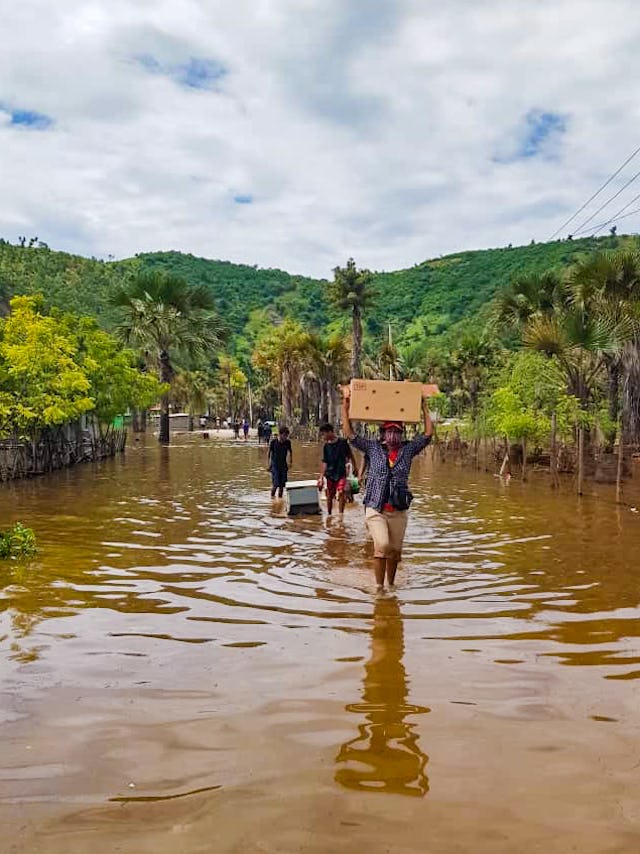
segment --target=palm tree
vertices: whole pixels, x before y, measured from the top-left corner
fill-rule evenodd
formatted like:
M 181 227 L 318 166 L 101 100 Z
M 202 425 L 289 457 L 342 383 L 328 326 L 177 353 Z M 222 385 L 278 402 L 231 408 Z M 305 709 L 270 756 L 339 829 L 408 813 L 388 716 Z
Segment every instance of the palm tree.
M 226 354 L 220 354 L 218 358 L 218 365 L 220 373 L 224 383 L 227 397 L 227 418 L 231 420 L 234 414 L 233 409 L 233 397 L 232 382 L 234 374 L 239 370 L 239 365 L 236 359 Z
M 614 349 L 603 351 L 603 360 L 607 375 L 607 390 L 609 417 L 612 424 L 616 424 L 619 417 L 619 386 L 625 363 L 631 364 L 633 360 L 629 360 L 630 351 L 638 335 L 638 307 L 640 303 L 640 257 L 636 251 L 620 250 L 616 252 L 600 252 L 577 264 L 573 269 L 569 278 L 570 299 L 573 304 L 581 309 L 609 319 L 609 324 L 616 332 L 619 344 Z
M 619 346 L 615 323 L 610 317 L 584 312 L 577 308 L 572 308 L 551 318 L 541 317 L 532 320 L 523 332 L 523 345 L 544 353 L 549 356 L 556 356 L 565 373 L 568 393 L 578 398 L 583 409 L 587 408 L 592 399 L 598 376 L 604 365 L 604 354 L 614 354 Z
M 330 284 L 328 292 L 331 300 L 338 309 L 351 311 L 352 322 L 352 348 L 351 371 L 352 377 L 360 377 L 362 370 L 362 318 L 364 310 L 372 304 L 376 295 L 375 291 L 371 288 L 372 274 L 367 270 L 357 270 L 354 259 L 350 257 L 345 268 L 338 267 L 334 268 L 334 281 Z
M 311 358 L 320 383 L 320 420 L 333 422 L 338 414 L 337 397 L 337 386 L 347 379 L 349 370 L 349 343 L 340 332 L 333 332 L 326 336 L 312 336 Z
M 172 389 L 172 398 L 186 408 L 189 414 L 189 421 L 188 428 L 192 432 L 194 428 L 194 416 L 204 414 L 207 409 L 208 403 L 211 396 L 211 390 L 208 375 L 203 371 L 191 371 L 183 370 L 176 373 Z
M 386 340 L 381 346 L 378 357 L 379 368 L 382 376 L 391 380 L 400 380 L 404 373 L 403 359 L 396 346 Z
M 499 326 L 521 331 L 536 317 L 552 315 L 565 302 L 565 290 L 564 283 L 560 275 L 554 271 L 548 271 L 541 274 L 531 273 L 518 276 L 511 281 L 508 287 L 502 290 L 496 297 L 493 321 Z
M 411 381 L 421 381 L 428 375 L 425 345 L 421 342 L 411 344 L 411 345 L 402 351 L 401 357 L 402 361 L 404 378 Z
M 470 403 L 472 417 L 474 422 L 478 413 L 479 396 L 481 387 L 488 371 L 496 363 L 499 353 L 499 348 L 494 341 L 486 337 L 484 333 L 477 333 L 472 331 L 464 333 L 458 345 L 449 355 L 449 382 L 454 388 L 459 390 L 459 400 Z
M 286 320 L 282 325 L 270 331 L 259 339 L 252 357 L 252 361 L 255 367 L 269 373 L 275 381 L 279 381 L 281 390 L 283 414 L 287 423 L 292 424 L 294 420 L 294 404 L 300 376 L 309 361 L 310 355 L 311 336 L 296 321 Z
M 157 271 L 141 272 L 116 292 L 111 302 L 120 309 L 121 317 L 117 332 L 124 342 L 141 350 L 157 370 L 161 381 L 168 386 L 161 399 L 159 441 L 166 445 L 170 442 L 169 421 L 169 385 L 174 375 L 173 360 L 175 353 L 184 352 L 193 358 L 205 355 L 220 346 L 223 336 L 221 323 L 214 309 L 214 298 L 205 286 L 189 284 L 180 277 Z

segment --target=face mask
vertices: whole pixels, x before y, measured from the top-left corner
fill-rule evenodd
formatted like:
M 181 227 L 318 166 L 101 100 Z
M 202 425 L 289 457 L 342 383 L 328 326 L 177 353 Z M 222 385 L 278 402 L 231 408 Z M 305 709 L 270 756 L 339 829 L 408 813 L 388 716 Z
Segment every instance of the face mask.
M 392 446 L 397 446 L 401 443 L 402 435 L 395 431 L 385 431 L 385 441 L 387 445 Z

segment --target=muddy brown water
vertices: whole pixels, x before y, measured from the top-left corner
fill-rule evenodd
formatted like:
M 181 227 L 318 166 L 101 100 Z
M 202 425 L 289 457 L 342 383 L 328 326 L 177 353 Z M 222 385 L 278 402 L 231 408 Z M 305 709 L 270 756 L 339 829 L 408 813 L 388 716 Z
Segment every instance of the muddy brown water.
M 123 459 L 0 488 L 0 526 L 20 518 L 36 529 L 41 551 L 33 564 L 0 568 L 0 821 L 0 852 L 172 852 L 487 852 L 640 852 L 640 512 L 640 494 L 627 485 L 625 506 L 616 506 L 609 488 L 578 500 L 567 481 L 559 495 L 551 492 L 543 475 L 525 485 L 421 457 L 414 465 L 414 502 L 397 594 L 376 600 L 361 505 L 349 507 L 343 518 L 287 517 L 269 499 L 264 449 L 231 441 L 182 436 L 165 452 L 152 441 L 132 446 Z M 293 478 L 311 476 L 316 469 L 317 446 L 296 446 Z

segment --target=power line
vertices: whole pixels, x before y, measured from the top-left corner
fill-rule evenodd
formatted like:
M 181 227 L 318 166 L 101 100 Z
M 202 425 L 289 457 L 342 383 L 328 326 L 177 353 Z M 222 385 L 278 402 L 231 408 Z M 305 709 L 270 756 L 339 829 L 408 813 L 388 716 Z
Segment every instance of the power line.
M 640 212 L 640 207 L 621 216 L 617 216 L 610 219 L 604 222 L 599 225 L 584 230 L 590 232 L 592 237 L 599 231 L 607 225 L 613 222 L 614 220 L 617 221 L 621 220 Z M 576 232 L 571 236 L 577 236 L 580 234 Z
M 588 223 L 599 213 L 605 208 L 627 188 L 631 184 L 640 176 L 640 169 L 612 196 L 604 203 L 590 216 L 575 230 L 577 231 L 581 231 L 587 223 Z
M 549 240 L 551 240 L 559 233 L 583 211 L 622 170 L 640 151 L 640 145 L 623 163 L 598 189 L 583 205 L 552 234 Z
M 592 232 L 592 236 L 598 233 L 603 228 L 615 221 L 621 218 L 621 214 L 629 208 L 629 207 L 640 199 L 640 193 L 638 193 L 618 211 L 606 221 L 596 226 L 590 226 L 581 231 L 574 232 L 574 236 L 588 231 Z

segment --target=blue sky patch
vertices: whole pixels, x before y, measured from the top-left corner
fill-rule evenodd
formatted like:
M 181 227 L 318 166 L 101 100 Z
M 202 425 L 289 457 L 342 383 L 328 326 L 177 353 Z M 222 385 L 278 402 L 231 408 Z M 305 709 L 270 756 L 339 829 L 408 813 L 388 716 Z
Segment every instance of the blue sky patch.
M 234 196 L 234 202 L 237 204 L 242 204 L 244 205 L 253 203 L 253 196 L 248 194 L 240 194 Z
M 525 127 L 522 141 L 516 155 L 525 158 L 536 156 L 549 142 L 557 141 L 567 130 L 567 118 L 564 114 L 537 110 L 530 110 L 525 117 Z
M 211 90 L 216 88 L 218 82 L 227 75 L 228 69 L 217 60 L 191 57 L 185 62 L 179 63 L 162 63 L 149 53 L 136 56 L 136 61 L 146 70 L 151 73 L 166 76 L 182 87 L 199 90 Z
M 10 115 L 10 125 L 36 130 L 43 130 L 47 129 L 53 125 L 54 121 L 51 117 L 33 110 L 15 109 L 3 103 L 0 103 L 0 112 Z

